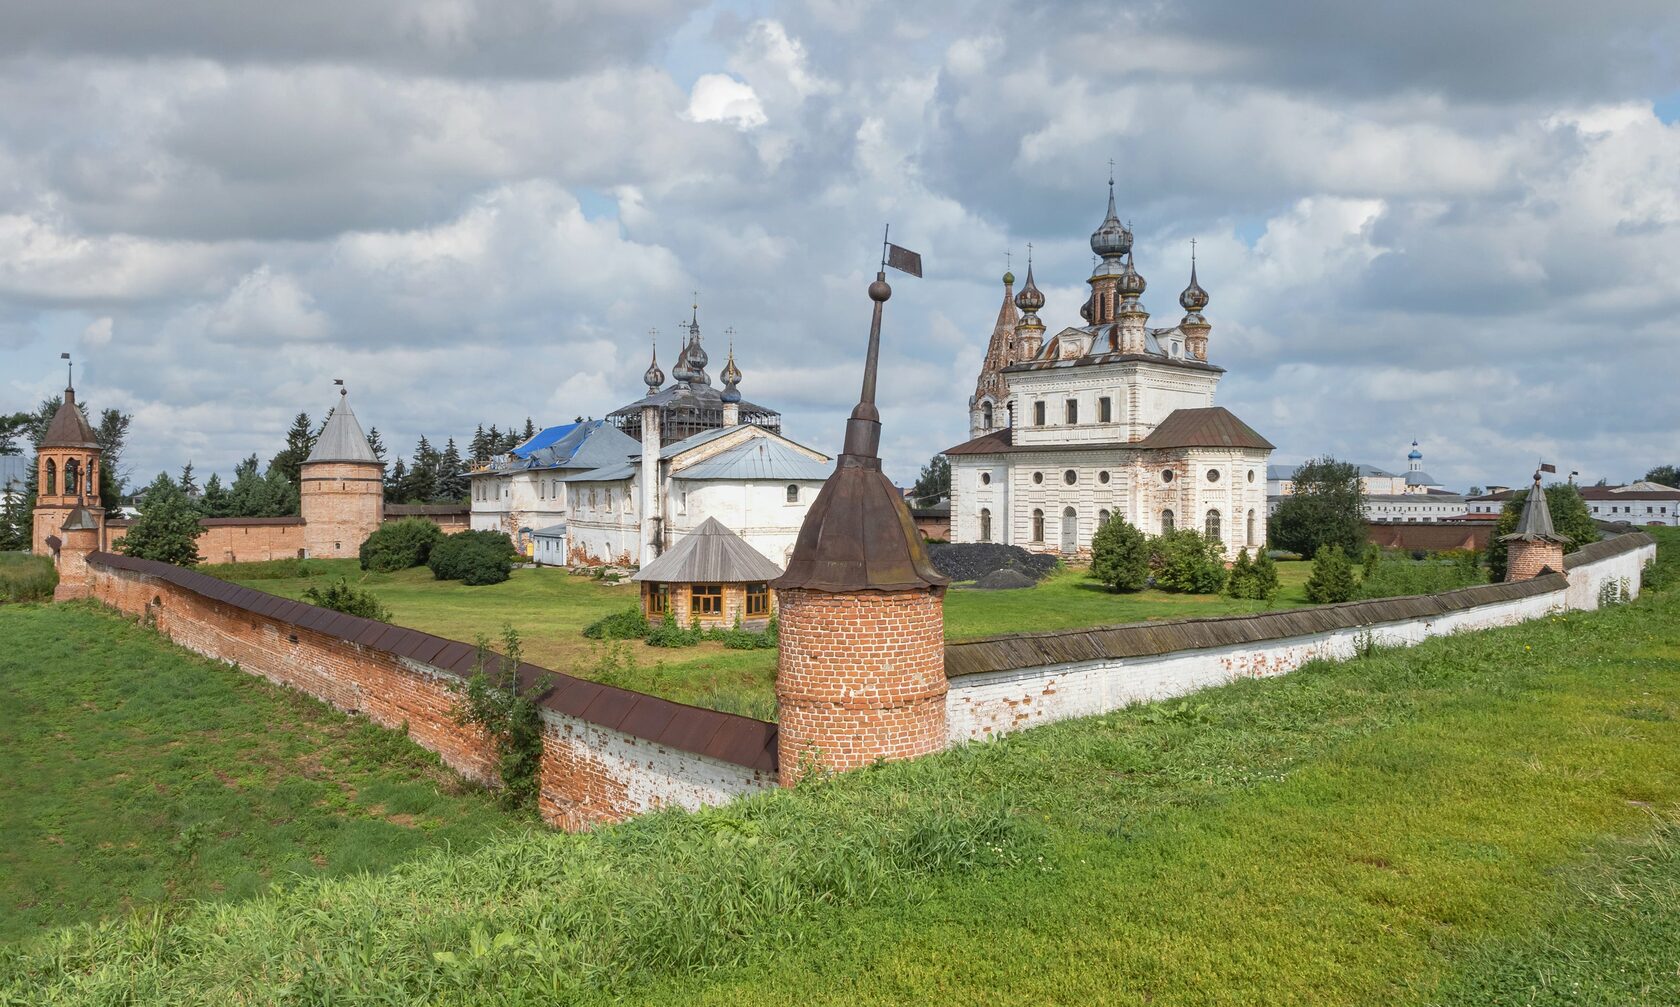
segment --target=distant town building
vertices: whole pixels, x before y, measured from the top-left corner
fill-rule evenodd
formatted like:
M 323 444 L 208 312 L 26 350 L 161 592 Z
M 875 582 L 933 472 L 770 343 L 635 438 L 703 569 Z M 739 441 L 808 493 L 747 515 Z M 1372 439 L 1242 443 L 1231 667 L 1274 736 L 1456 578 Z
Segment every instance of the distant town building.
M 1646 481 L 1638 481 L 1624 486 L 1598 486 L 1582 487 L 1580 491 L 1593 518 L 1605 521 L 1620 521 L 1638 525 L 1680 526 L 1680 489 Z
M 1366 499 L 1365 508 L 1366 520 L 1376 523 L 1427 523 L 1462 519 L 1469 511 L 1467 497 L 1447 490 L 1422 468 L 1422 455 L 1418 442 L 1413 440 L 1407 458 L 1407 472 L 1398 474 L 1367 464 L 1355 464 Z M 1299 465 L 1270 465 L 1267 470 L 1268 514 L 1274 514 L 1282 498 L 1294 493 L 1294 477 Z
M 1208 360 L 1210 324 L 1202 314 L 1210 299 L 1199 283 L 1193 255 L 1188 283 L 1178 300 L 1185 313 L 1177 325 L 1151 328 L 1141 298 L 1147 284 L 1134 265 L 1132 232 L 1118 220 L 1111 180 L 1107 214 L 1090 240 L 1099 261 L 1088 281 L 1091 293 L 1080 312 L 1086 322 L 1048 337 L 1038 313 L 1046 304 L 1029 263 L 1023 287 L 1012 297 L 1014 276 L 1004 275 L 1004 297 L 970 405 L 970 440 L 946 450 L 952 468 L 951 539 L 957 542 L 997 542 L 1068 555 L 1086 553 L 1099 526 L 1115 513 L 1149 533 L 1188 526 L 1222 543 L 1228 557 L 1266 542 L 1265 471 L 1273 445 L 1227 410 L 1212 403 L 1223 370 Z

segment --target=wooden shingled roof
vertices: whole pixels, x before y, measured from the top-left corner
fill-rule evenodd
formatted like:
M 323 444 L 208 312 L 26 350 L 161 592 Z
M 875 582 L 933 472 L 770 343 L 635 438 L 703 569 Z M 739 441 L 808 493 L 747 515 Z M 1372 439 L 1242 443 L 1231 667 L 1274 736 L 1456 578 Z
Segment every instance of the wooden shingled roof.
M 640 582 L 671 583 L 737 583 L 770 581 L 782 576 L 783 570 L 714 518 L 708 517 L 700 526 L 680 539 L 677 544 L 639 570 L 631 579 Z

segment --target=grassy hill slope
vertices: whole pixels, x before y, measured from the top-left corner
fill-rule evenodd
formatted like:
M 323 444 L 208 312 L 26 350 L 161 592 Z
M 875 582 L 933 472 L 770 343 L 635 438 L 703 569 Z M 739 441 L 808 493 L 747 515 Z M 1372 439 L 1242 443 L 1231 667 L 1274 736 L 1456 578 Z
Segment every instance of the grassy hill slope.
M 584 836 L 529 835 L 403 864 L 380 876 L 306 881 L 247 901 L 86 927 L 0 950 L 0 1002 L 227 1004 L 244 1002 L 549 1004 L 559 1002 L 882 1004 L 895 1003 L 1547 1003 L 1680 1001 L 1680 934 L 1671 922 L 1680 875 L 1680 592 L 1669 589 L 1623 607 L 1453 638 L 1069 723 L 692 814 L 664 813 Z

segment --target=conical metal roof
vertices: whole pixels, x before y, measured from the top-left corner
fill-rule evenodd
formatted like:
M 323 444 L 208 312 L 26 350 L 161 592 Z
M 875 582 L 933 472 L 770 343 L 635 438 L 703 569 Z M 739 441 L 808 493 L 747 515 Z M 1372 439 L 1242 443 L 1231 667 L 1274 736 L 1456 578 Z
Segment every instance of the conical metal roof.
M 773 581 L 783 573 L 779 567 L 714 518 L 708 517 L 698 528 L 682 537 L 672 548 L 640 569 L 631 579 L 640 582 L 671 583 L 732 583 Z
M 305 463 L 328 462 L 379 463 L 348 402 L 347 390 L 341 390 L 341 400 L 331 414 Z
M 1501 537 L 1503 541 L 1544 541 L 1562 543 L 1568 541 L 1567 537 L 1556 534 L 1545 495 L 1537 472 L 1533 485 L 1528 494 L 1521 516 L 1514 532 Z
M 56 447 L 101 448 L 96 433 L 76 404 L 74 387 L 67 387 L 61 405 L 55 413 L 39 446 L 43 448 Z

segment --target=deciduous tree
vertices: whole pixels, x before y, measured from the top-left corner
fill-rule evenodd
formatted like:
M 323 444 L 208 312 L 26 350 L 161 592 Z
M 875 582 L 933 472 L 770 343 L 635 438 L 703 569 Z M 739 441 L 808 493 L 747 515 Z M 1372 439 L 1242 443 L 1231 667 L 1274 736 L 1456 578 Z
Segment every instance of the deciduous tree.
M 166 473 L 161 473 L 147 488 L 139 508 L 140 514 L 116 548 L 125 555 L 183 566 L 189 566 L 202 562 L 195 543 L 199 533 L 198 514 L 181 490 L 177 482 Z
M 1356 465 L 1325 457 L 1305 463 L 1295 470 L 1292 493 L 1282 497 L 1270 522 L 1271 540 L 1278 547 L 1303 556 L 1316 556 L 1321 546 L 1332 545 L 1340 547 L 1345 555 L 1358 553 L 1367 537 L 1363 486 Z

